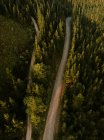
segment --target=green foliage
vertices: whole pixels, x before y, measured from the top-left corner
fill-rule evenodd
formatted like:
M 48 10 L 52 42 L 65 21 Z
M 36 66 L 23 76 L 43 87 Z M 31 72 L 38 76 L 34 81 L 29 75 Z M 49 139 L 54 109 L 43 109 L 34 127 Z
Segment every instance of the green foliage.
M 33 79 L 38 82 L 42 82 L 40 83 L 44 82 L 47 82 L 46 75 L 48 71 L 47 67 L 42 63 L 38 63 L 34 65 L 33 70 Z
M 104 100 L 103 96 L 104 94 L 104 89 L 103 85 L 104 81 L 103 77 L 104 77 L 103 69 L 104 59 L 103 54 L 104 56 L 104 45 L 103 34 L 104 28 L 103 23 L 103 15 L 104 5 L 103 5 L 101 0 L 100 1 L 88 0 L 82 0 L 72 0 L 73 9 L 72 11 L 73 15 L 73 19 L 72 42 L 72 48 L 71 48 L 68 60 L 66 75 L 65 79 L 66 85 L 65 93 L 63 110 L 64 114 L 62 112 L 62 118 L 63 122 L 62 125 L 62 129 L 63 135 L 64 135 L 69 139 L 71 138 L 77 140 L 83 139 L 88 140 L 103 140 L 104 138 L 104 137 L 103 133 L 104 129 L 103 125 L 99 125 L 99 121 L 104 119 L 102 118 L 104 118 L 102 114 L 101 108 L 103 108 Z M 63 140 L 66 138 L 64 136 Z
M 0 3 L 0 117 L 1 121 L 0 126 L 1 130 L 0 131 L 0 140 L 22 139 L 23 135 L 26 118 L 26 113 L 31 116 L 33 127 L 33 139 L 37 139 L 42 133 L 45 121 L 47 111 L 55 77 L 62 53 L 64 43 L 65 27 L 65 17 L 71 15 L 73 18 L 71 47 L 69 55 L 65 77 L 65 94 L 64 96 L 61 126 L 61 133 L 59 139 L 68 140 L 104 140 L 104 116 L 104 85 L 103 87 L 104 79 L 104 31 L 104 5 L 102 1 L 90 0 L 52 0 L 49 1 L 45 0 L 40 1 L 36 0 L 1 0 Z M 27 79 L 31 56 L 33 48 L 35 46 L 35 62 L 32 69 L 32 84 L 29 91 L 26 92 Z M 34 29 L 30 16 L 33 16 L 39 28 L 39 39 L 35 38 L 34 44 L 33 41 L 35 32 L 33 33 Z M 19 21 L 22 25 L 14 21 Z M 10 21 L 10 18 L 15 19 Z M 32 26 L 27 28 L 27 25 Z
M 24 128 L 25 117 L 25 113 L 23 101 L 24 95 L 25 95 L 26 81 L 25 77 L 27 76 L 28 66 L 28 64 L 30 57 L 30 47 L 32 41 L 31 34 L 32 34 L 30 28 L 24 27 L 10 19 L 3 17 L 5 16 L 0 16 L 0 121 L 0 139 L 9 139 L 7 140 L 16 139 L 21 139 L 23 134 Z M 24 68 L 25 72 L 21 69 Z

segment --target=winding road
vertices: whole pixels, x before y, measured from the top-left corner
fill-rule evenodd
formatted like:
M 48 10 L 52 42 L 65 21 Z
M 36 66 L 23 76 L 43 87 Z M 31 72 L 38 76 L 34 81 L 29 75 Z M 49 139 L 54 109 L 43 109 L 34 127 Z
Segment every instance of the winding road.
M 31 91 L 32 81 L 32 69 L 35 62 L 35 48 L 34 46 L 32 53 L 31 61 L 30 64 L 28 78 L 27 89 L 27 93 L 29 93 L 30 89 Z M 31 119 L 30 115 L 27 114 L 27 120 L 26 133 L 25 140 L 31 140 L 32 136 L 32 126 Z M 38 26 L 34 18 L 32 16 L 31 18 L 32 22 L 33 22 L 36 33 L 36 37 L 38 41 L 39 35 L 39 31 Z
M 71 35 L 71 17 L 67 17 L 69 18 L 66 18 L 66 30 L 65 41 L 64 46 L 63 53 L 61 61 L 57 74 L 54 86 L 51 100 L 49 109 L 47 118 L 45 127 L 43 136 L 43 140 L 54 140 L 55 135 L 57 130 L 57 127 L 56 129 L 59 119 L 58 121 L 60 113 L 60 108 L 62 97 L 63 82 L 64 76 L 65 68 L 67 61 L 68 54 L 70 45 Z

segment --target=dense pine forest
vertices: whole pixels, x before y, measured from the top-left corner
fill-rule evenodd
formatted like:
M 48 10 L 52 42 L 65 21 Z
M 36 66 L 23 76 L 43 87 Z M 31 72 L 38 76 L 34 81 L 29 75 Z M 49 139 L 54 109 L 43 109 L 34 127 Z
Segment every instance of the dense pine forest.
M 64 82 L 63 99 L 61 105 L 60 118 L 58 132 L 54 139 L 57 140 L 104 140 L 104 0 L 0 0 L 0 140 L 28 140 L 25 138 L 27 129 L 27 116 L 30 117 L 32 128 L 32 136 L 31 140 L 42 140 L 45 125 L 55 80 L 57 72 L 62 56 L 65 38 L 65 21 L 67 17 L 72 17 L 71 34 L 71 41 L 69 53 L 64 76 Z M 28 87 L 29 79 L 29 73 L 32 56 L 33 56 L 34 60 L 31 71 L 31 85 Z M 38 29 L 38 35 L 33 23 L 32 18 L 35 21 Z

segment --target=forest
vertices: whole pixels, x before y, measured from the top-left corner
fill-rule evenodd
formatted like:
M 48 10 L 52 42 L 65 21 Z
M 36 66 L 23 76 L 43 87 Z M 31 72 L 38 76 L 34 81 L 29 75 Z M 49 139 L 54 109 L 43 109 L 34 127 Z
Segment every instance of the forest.
M 0 140 L 52 140 L 50 139 L 43 139 L 44 132 L 53 90 L 57 73 L 61 60 L 63 52 L 66 32 L 66 24 L 65 22 L 67 17 L 71 17 L 71 35 L 70 44 L 66 66 L 63 79 L 62 101 L 60 105 L 59 121 L 56 117 L 59 122 L 57 130 L 53 140 L 104 140 L 104 0 L 0 0 Z M 31 129 L 31 138 L 27 138 L 28 128 Z

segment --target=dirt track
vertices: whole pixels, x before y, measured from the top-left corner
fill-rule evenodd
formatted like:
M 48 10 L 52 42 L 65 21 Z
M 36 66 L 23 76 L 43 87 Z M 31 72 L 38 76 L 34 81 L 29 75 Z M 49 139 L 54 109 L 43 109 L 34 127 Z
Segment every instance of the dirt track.
M 64 46 L 63 53 L 60 65 L 58 71 L 56 78 L 56 79 L 53 91 L 51 100 L 48 114 L 47 118 L 44 132 L 43 136 L 43 140 L 54 140 L 55 132 L 56 134 L 57 121 L 60 121 L 58 120 L 59 116 L 58 116 L 60 113 L 59 114 L 60 110 L 60 105 L 62 97 L 62 96 L 63 80 L 65 68 L 67 61 L 68 53 L 70 44 L 71 28 L 71 19 L 69 16 L 66 20 L 66 31 L 65 42 Z
M 35 48 L 33 48 L 32 56 L 31 59 L 29 71 L 28 78 L 27 91 L 27 93 L 29 89 L 30 90 L 31 89 L 32 81 L 32 74 L 31 76 L 33 66 L 35 62 Z M 26 132 L 26 136 L 25 140 L 31 140 L 32 134 L 32 129 L 31 118 L 27 113 L 27 121 Z M 31 18 L 32 22 L 33 22 L 36 33 L 36 37 L 38 40 L 39 34 L 39 30 L 35 20 L 32 16 Z

